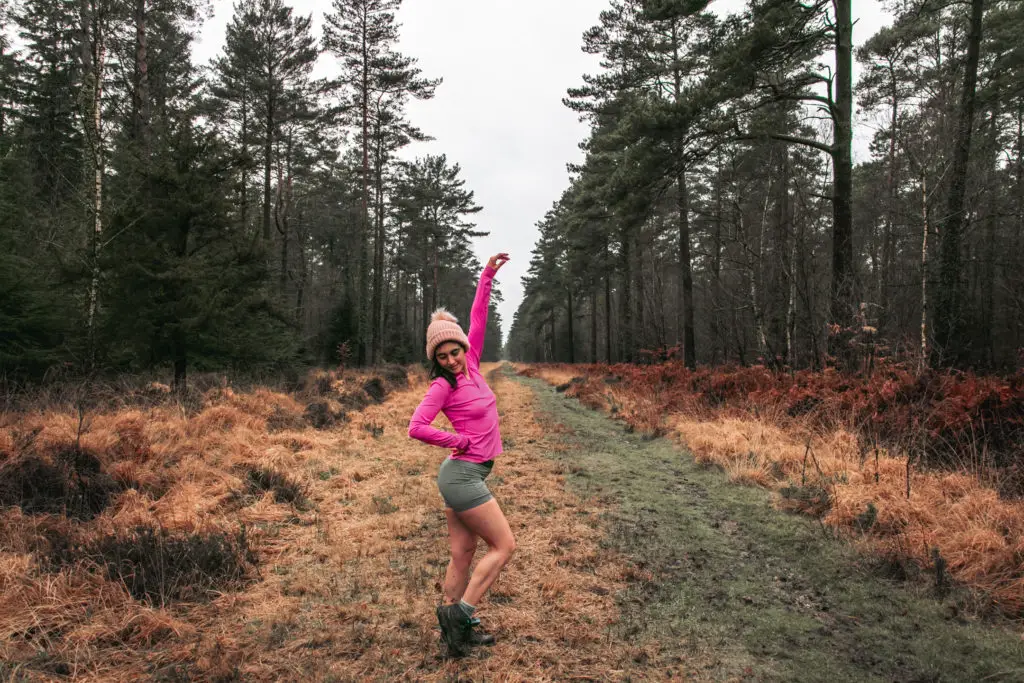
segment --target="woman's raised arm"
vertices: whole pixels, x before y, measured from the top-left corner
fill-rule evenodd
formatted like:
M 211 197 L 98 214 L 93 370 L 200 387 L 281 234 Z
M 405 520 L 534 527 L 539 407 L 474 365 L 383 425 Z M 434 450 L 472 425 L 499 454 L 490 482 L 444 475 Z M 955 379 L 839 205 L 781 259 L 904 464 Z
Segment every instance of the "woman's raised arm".
M 470 347 L 469 356 L 479 365 L 485 338 L 489 309 L 492 281 L 497 272 L 510 258 L 504 252 L 491 257 L 480 278 L 471 311 L 469 332 L 468 337 Z

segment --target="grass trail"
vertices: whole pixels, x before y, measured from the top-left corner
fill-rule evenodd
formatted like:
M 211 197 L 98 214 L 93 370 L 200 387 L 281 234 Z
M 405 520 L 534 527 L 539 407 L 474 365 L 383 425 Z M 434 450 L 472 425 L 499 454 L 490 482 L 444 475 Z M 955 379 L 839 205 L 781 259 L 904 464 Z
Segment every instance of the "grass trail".
M 651 582 L 632 583 L 619 600 L 624 613 L 617 628 L 620 637 L 657 641 L 691 664 L 693 674 L 718 680 L 825 681 L 1024 681 L 1024 640 L 1012 630 L 961 621 L 955 604 L 916 594 L 909 586 L 881 578 L 878 567 L 858 556 L 815 521 L 774 509 L 766 491 L 729 483 L 725 474 L 697 465 L 689 455 L 666 439 L 648 440 L 624 432 L 622 425 L 563 396 L 540 380 L 518 378 L 538 395 L 538 415 L 561 435 L 562 447 L 554 456 L 571 469 L 570 488 L 583 498 L 596 496 L 613 505 L 609 521 L 613 547 L 653 574 Z

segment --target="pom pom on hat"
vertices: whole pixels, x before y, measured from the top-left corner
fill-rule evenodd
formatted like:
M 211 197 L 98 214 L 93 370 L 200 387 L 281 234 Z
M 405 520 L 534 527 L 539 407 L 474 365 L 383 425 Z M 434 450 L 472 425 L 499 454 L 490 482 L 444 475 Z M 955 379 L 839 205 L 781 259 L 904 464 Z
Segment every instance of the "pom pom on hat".
M 458 323 L 458 319 L 450 312 L 443 308 L 436 309 L 431 317 L 431 322 L 441 321 L 445 321 L 454 323 Z

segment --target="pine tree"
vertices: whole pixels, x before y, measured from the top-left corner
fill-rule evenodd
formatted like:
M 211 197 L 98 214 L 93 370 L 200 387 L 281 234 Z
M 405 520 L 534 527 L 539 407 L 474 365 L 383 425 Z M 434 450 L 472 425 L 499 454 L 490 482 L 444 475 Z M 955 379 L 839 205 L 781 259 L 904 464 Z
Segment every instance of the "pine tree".
M 965 328 L 965 290 L 962 269 L 963 232 L 965 224 L 965 199 L 975 117 L 978 76 L 985 4 L 984 0 L 971 0 L 967 48 L 960 102 L 957 114 L 956 144 L 951 173 L 946 218 L 940 234 L 940 251 L 939 278 L 935 311 L 936 340 L 943 355 L 943 361 L 949 363 L 963 363 L 966 355 Z
M 853 29 L 851 0 L 817 0 L 811 3 L 801 3 L 790 0 L 766 0 L 752 3 L 749 13 L 719 57 L 720 80 L 741 100 L 740 112 L 780 102 L 797 101 L 817 108 L 833 122 L 832 142 L 777 131 L 768 133 L 774 139 L 815 149 L 828 155 L 832 162 L 833 184 L 831 196 L 833 215 L 830 302 L 830 324 L 833 330 L 831 351 L 844 365 L 850 362 L 846 340 L 855 323 L 857 307 L 856 273 L 854 260 L 852 130 L 853 121 L 852 42 Z M 823 74 L 815 70 L 813 61 L 831 49 L 835 66 L 833 73 Z M 824 86 L 827 92 L 821 95 L 816 88 Z
M 876 135 L 876 145 L 885 145 L 885 181 L 883 189 L 886 203 L 881 236 L 873 240 L 875 249 L 871 256 L 877 291 L 874 298 L 879 308 L 879 329 L 882 336 L 890 332 L 892 285 L 896 256 L 899 250 L 898 218 L 900 188 L 909 169 L 902 162 L 901 128 L 905 123 L 916 83 L 915 69 L 920 65 L 913 45 L 930 32 L 931 26 L 915 17 L 908 21 L 898 18 L 892 27 L 885 27 L 863 44 L 857 51 L 857 58 L 864 66 L 864 72 L 858 85 L 858 103 L 864 111 L 880 110 L 884 112 L 888 125 Z M 873 231 L 873 223 L 868 229 Z
M 243 158 L 248 144 L 248 98 L 252 98 L 253 129 L 258 132 L 262 143 L 261 162 L 263 172 L 262 195 L 262 239 L 269 242 L 271 236 L 273 205 L 273 171 L 275 160 L 275 148 L 280 139 L 281 128 L 292 119 L 305 115 L 309 100 L 313 95 L 312 70 L 319 53 L 311 28 L 311 17 L 294 16 L 292 9 L 279 0 L 239 0 L 228 28 L 228 38 L 224 53 L 215 63 L 221 99 L 232 101 L 244 123 L 238 134 Z
M 11 133 L 11 127 L 15 119 L 18 105 L 20 101 L 21 62 L 19 54 L 12 47 L 10 37 L 5 30 L 0 32 L 0 145 L 4 145 L 1 149 L 6 149 Z M 0 27 L 10 26 L 11 16 L 9 0 L 0 0 Z
M 251 200 L 249 196 L 250 175 L 254 169 L 258 143 L 255 109 L 256 104 L 257 76 L 254 66 L 257 60 L 254 36 L 241 21 L 245 11 L 240 1 L 235 3 L 233 20 L 227 25 L 224 52 L 213 60 L 213 81 L 211 85 L 214 106 L 211 113 L 226 134 L 230 134 L 237 173 L 235 205 L 238 223 L 243 230 L 249 230 L 249 210 Z
M 364 236 L 360 243 L 359 300 L 370 304 L 369 316 L 364 305 L 360 310 L 360 360 L 379 364 L 383 359 L 384 279 L 386 240 L 382 187 L 385 166 L 403 138 L 423 136 L 405 122 L 403 112 L 404 104 L 410 97 L 430 99 L 440 81 L 423 78 L 415 60 L 395 51 L 399 27 L 394 18 L 402 0 L 334 0 L 331 13 L 325 16 L 324 45 L 338 60 L 341 73 L 336 82 L 346 112 L 345 123 L 354 130 L 362 152 L 362 196 Z M 373 234 L 373 283 L 372 298 L 368 297 L 370 267 L 367 257 L 371 230 Z M 371 182 L 375 182 L 375 200 L 371 199 Z M 404 130 L 407 135 L 401 135 L 396 139 L 395 130 Z M 371 200 L 375 216 L 371 219 Z M 371 170 L 371 155 L 375 163 Z
M 80 18 L 76 4 L 67 0 L 26 0 L 14 17 L 24 48 L 24 60 L 21 72 L 8 81 L 8 92 L 20 81 L 19 111 L 24 128 L 21 132 L 26 149 L 32 152 L 30 163 L 39 193 L 51 207 L 59 205 L 81 189 L 83 142 L 83 130 L 81 126 L 81 104 L 77 98 L 82 86 L 83 66 L 81 59 Z
M 584 51 L 603 55 L 602 72 L 584 77 L 584 87 L 571 89 L 565 104 L 594 120 L 599 110 L 619 109 L 614 116 L 616 132 L 601 139 L 624 150 L 634 159 L 634 171 L 619 181 L 644 193 L 661 193 L 670 186 L 675 197 L 678 265 L 676 306 L 678 343 L 690 368 L 696 364 L 691 243 L 691 211 L 686 169 L 708 151 L 698 144 L 699 118 L 708 118 L 716 110 L 699 75 L 707 69 L 708 54 L 718 32 L 715 18 L 705 11 L 709 2 L 670 0 L 653 1 L 617 0 L 601 16 L 601 22 L 584 35 Z M 628 268 L 630 243 L 636 239 L 627 227 L 622 229 L 628 234 L 619 240 L 625 251 L 622 264 Z M 628 297 L 622 308 L 628 320 L 631 315 Z M 642 300 L 637 311 L 642 317 L 644 310 Z M 628 295 L 627 284 L 622 293 Z
M 483 210 L 475 203 L 474 192 L 466 189 L 459 164 L 449 164 L 445 155 L 422 157 L 404 165 L 395 190 L 395 216 L 402 234 L 397 265 L 418 277 L 422 308 L 420 320 L 424 326 L 429 320 L 430 312 L 443 304 L 444 271 L 463 268 L 471 272 L 472 257 L 469 246 L 473 238 L 487 236 L 487 232 L 479 231 L 467 218 Z
M 109 246 L 108 281 L 104 319 L 105 363 L 130 370 L 171 365 L 175 388 L 184 389 L 190 367 L 255 367 L 294 358 L 295 338 L 289 322 L 266 294 L 269 275 L 263 250 L 252 242 L 246 230 L 228 217 L 232 165 L 227 144 L 216 124 L 204 123 L 203 83 L 189 67 L 194 36 L 189 30 L 194 6 L 185 2 L 147 7 L 146 86 L 140 93 L 138 71 L 125 71 L 124 93 L 137 107 L 121 120 L 120 143 L 110 162 L 115 172 L 110 182 L 111 228 L 119 237 Z M 120 48 L 137 61 L 139 40 L 136 32 Z

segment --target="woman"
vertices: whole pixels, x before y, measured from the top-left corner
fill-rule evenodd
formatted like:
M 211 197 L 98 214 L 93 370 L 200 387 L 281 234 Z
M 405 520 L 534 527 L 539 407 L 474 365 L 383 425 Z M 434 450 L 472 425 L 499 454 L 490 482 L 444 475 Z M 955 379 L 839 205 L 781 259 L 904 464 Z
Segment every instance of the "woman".
M 494 458 L 503 451 L 495 397 L 479 370 L 486 328 L 492 282 L 496 273 L 510 258 L 501 252 L 490 259 L 480 278 L 472 308 L 470 330 L 467 336 L 450 313 L 441 308 L 434 313 L 426 335 L 426 355 L 432 366 L 432 384 L 410 420 L 409 436 L 429 444 L 453 449 L 438 471 L 437 484 L 445 502 L 451 554 L 444 585 L 443 604 L 436 609 L 444 643 L 452 656 L 463 656 L 471 644 L 493 644 L 493 637 L 474 633 L 473 613 L 480 600 L 507 563 L 515 547 L 515 540 L 505 516 L 484 481 L 492 469 Z M 430 426 L 439 412 L 444 412 L 456 430 L 454 434 Z M 469 576 L 479 537 L 488 544 L 488 551 Z

